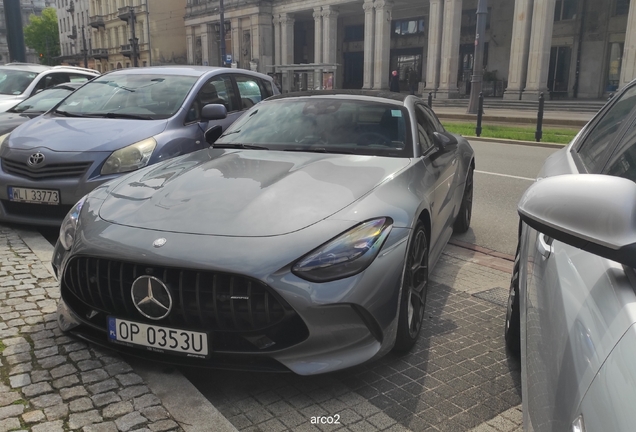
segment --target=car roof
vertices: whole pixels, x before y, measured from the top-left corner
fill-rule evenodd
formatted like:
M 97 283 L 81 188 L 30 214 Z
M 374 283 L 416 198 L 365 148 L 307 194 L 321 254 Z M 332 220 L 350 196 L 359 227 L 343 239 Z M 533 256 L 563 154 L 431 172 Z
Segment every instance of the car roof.
M 40 73 L 41 72 L 52 69 L 51 67 L 43 65 L 28 63 L 13 62 L 4 65 L 0 65 L 0 69 L 11 69 L 27 71 Z
M 119 69 L 107 72 L 105 75 L 109 75 L 113 74 L 117 75 L 124 74 L 141 74 L 175 75 L 201 77 L 211 72 L 222 71 L 225 73 L 238 73 L 247 74 L 264 78 L 271 79 L 269 76 L 257 72 L 241 69 L 219 67 L 207 66 L 184 65 L 182 66 L 158 66 L 135 68 L 131 68 Z
M 314 90 L 312 91 L 296 92 L 273 96 L 268 99 L 270 101 L 284 99 L 312 97 L 335 97 L 340 99 L 361 100 L 380 102 L 388 103 L 387 102 L 403 105 L 406 99 L 409 95 L 394 92 L 370 90 Z

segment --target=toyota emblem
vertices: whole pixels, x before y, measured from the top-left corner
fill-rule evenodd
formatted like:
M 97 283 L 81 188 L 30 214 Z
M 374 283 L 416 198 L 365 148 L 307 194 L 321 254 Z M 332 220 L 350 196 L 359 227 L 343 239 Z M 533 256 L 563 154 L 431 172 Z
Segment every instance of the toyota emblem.
M 41 165 L 44 161 L 45 160 L 45 156 L 40 151 L 29 156 L 28 161 L 27 161 L 29 166 L 33 166 L 33 167 Z
M 133 283 L 131 289 L 132 300 L 135 307 L 143 316 L 153 320 L 159 320 L 164 318 L 170 313 L 173 303 L 170 292 L 166 285 L 160 280 L 152 276 L 143 275 L 137 278 Z

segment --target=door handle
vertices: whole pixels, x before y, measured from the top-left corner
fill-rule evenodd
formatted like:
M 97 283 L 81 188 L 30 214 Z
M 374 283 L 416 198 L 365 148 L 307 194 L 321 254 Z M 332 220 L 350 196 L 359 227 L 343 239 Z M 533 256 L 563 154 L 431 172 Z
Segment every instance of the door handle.
M 545 260 L 549 257 L 552 252 L 552 244 L 554 239 L 550 237 L 546 236 L 542 233 L 539 233 L 537 241 L 537 248 L 539 252 Z

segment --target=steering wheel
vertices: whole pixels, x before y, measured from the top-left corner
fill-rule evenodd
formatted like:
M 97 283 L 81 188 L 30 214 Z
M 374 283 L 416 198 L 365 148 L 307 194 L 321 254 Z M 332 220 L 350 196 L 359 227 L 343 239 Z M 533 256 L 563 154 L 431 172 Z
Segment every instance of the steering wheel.
M 389 138 L 382 134 L 377 132 L 367 132 L 359 135 L 356 140 L 356 144 L 363 146 L 367 146 L 377 144 L 386 146 L 391 144 Z

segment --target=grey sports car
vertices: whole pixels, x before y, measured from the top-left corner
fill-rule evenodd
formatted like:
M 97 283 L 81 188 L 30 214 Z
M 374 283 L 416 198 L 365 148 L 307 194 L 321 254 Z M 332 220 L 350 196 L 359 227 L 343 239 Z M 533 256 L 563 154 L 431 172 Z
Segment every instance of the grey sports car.
M 212 147 L 144 169 L 97 188 L 76 204 L 63 223 L 52 261 L 62 287 L 57 319 L 62 330 L 121 351 L 166 362 L 217 367 L 286 371 L 307 375 L 343 369 L 380 356 L 393 349 L 408 350 L 416 343 L 423 321 L 429 272 L 454 230 L 467 231 L 471 220 L 474 152 L 466 140 L 446 132 L 430 109 L 418 97 L 381 93 L 347 92 L 319 92 L 273 97 L 251 108 L 219 138 L 221 128 L 212 128 L 205 135 Z

